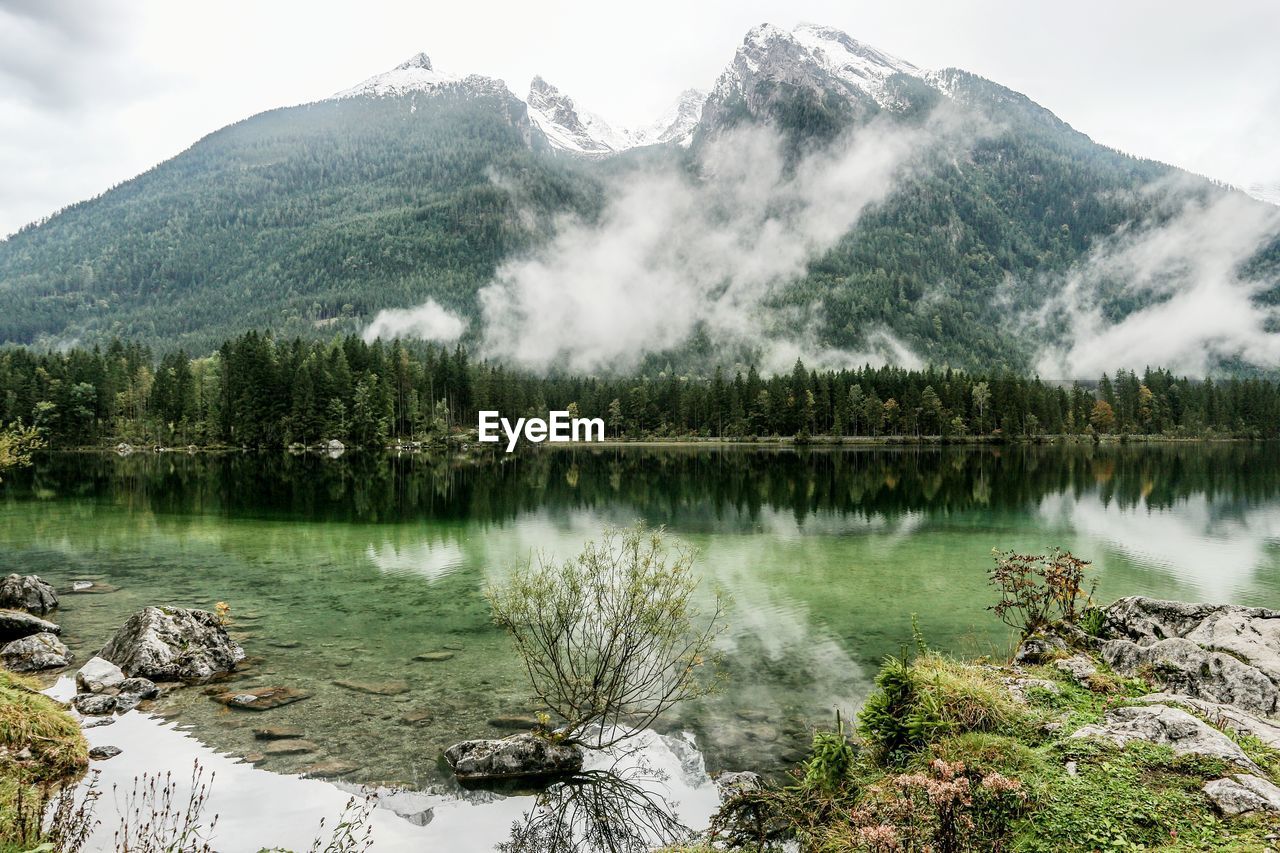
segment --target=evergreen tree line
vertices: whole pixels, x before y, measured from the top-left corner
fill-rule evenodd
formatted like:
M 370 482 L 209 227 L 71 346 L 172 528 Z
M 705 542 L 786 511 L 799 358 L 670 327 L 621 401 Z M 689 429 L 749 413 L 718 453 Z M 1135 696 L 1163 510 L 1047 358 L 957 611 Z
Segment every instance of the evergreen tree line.
M 436 441 L 475 428 L 479 410 L 496 410 L 506 417 L 545 416 L 551 409 L 604 419 L 610 438 L 797 436 L 938 437 L 1132 434 L 1280 438 L 1280 385 L 1268 378 L 1190 379 L 1157 369 L 1116 372 L 1094 384 L 1065 386 L 1009 373 L 969 373 L 946 369 L 910 370 L 869 366 L 856 370 L 812 371 L 798 361 L 791 373 L 764 377 L 753 367 L 730 375 L 718 366 L 710 376 L 681 375 L 671 370 L 627 377 L 534 376 L 499 364 L 472 361 L 465 349 L 340 337 L 326 343 L 251 332 L 225 342 L 212 356 L 192 358 L 180 351 L 157 357 L 143 344 L 114 341 L 106 347 L 46 353 L 19 347 L 0 350 L 0 424 L 34 424 L 54 448 L 117 442 L 275 447 L 333 440 L 368 448 L 399 440 Z

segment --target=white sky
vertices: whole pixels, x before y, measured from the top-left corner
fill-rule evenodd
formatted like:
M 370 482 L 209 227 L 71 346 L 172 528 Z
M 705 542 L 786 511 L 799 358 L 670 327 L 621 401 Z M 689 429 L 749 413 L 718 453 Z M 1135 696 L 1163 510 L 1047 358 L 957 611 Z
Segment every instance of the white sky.
M 1021 0 L 756 0 L 613 3 L 555 0 L 460 2 L 248 0 L 0 0 L 0 235 L 135 175 L 220 127 L 268 108 L 323 98 L 425 50 L 442 70 L 500 76 L 522 98 L 533 74 L 539 73 L 589 108 L 624 126 L 648 124 L 686 87 L 709 88 L 750 26 L 767 21 L 788 28 L 801 21 L 827 24 L 925 68 L 959 66 L 1025 93 L 1102 143 L 1241 185 L 1280 185 L 1280 7 L 1278 0 L 1080 0 L 1055 4 Z

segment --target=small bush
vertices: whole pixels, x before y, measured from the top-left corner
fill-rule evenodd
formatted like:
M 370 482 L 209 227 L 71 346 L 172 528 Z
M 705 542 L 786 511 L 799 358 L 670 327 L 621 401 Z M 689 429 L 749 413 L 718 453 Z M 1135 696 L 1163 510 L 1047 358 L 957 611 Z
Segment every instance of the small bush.
M 1083 589 L 1085 572 L 1090 563 L 1056 547 L 1049 554 L 1033 555 L 1018 554 L 1012 551 L 993 551 L 995 565 L 989 571 L 989 583 L 998 589 L 1001 598 L 989 608 L 1007 625 L 1019 631 L 1024 638 L 1057 622 L 1077 622 L 1081 613 L 1091 607 L 1092 589 L 1087 594 Z

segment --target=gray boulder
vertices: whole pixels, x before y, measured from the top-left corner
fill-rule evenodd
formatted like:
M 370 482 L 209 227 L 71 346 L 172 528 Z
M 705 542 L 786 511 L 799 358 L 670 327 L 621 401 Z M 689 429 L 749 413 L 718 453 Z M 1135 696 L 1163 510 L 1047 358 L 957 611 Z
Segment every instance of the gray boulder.
M 61 628 L 57 625 L 25 611 L 13 609 L 0 609 L 0 643 L 7 642 L 40 633 L 60 634 Z
M 1148 670 L 1165 691 L 1236 706 L 1251 713 L 1270 717 L 1280 711 L 1280 690 L 1266 673 L 1230 654 L 1204 648 L 1188 638 L 1173 637 L 1141 645 L 1126 639 L 1109 640 L 1102 645 L 1101 656 L 1116 671 L 1130 676 Z
M 142 700 L 156 699 L 160 693 L 159 687 L 149 679 L 140 677 L 134 677 L 125 679 L 116 686 L 116 694 L 121 697 L 130 696 L 135 696 Z
M 1232 777 L 1213 780 L 1204 785 L 1203 791 L 1222 813 L 1229 816 L 1254 812 L 1280 812 L 1280 788 L 1265 779 L 1250 774 L 1238 774 Z
M 1262 773 L 1237 744 L 1225 735 L 1183 710 L 1165 705 L 1120 707 L 1106 713 L 1104 723 L 1084 726 L 1070 736 L 1074 738 L 1095 737 L 1109 740 L 1119 746 L 1138 740 L 1167 745 L 1177 754 L 1193 754 L 1216 758 L 1232 763 L 1253 773 Z
M 0 607 L 22 610 L 39 615 L 44 615 L 58 607 L 58 598 L 52 586 L 36 575 L 21 576 L 15 573 L 0 579 Z
M 1028 665 L 1043 664 L 1062 656 L 1069 654 L 1067 643 L 1057 635 L 1045 633 L 1037 633 L 1023 640 L 1014 655 L 1013 662 L 1019 665 Z
M 78 690 L 85 693 L 99 693 L 116 688 L 125 678 L 123 671 L 113 663 L 99 656 L 95 656 L 85 663 L 76 674 L 75 681 Z
M 522 733 L 498 740 L 470 740 L 453 745 L 446 750 L 445 757 L 457 777 L 462 780 L 490 780 L 567 775 L 581 770 L 585 754 L 580 746 L 552 742 L 544 737 L 528 733 Z
M 1211 721 L 1215 727 L 1241 734 L 1252 735 L 1273 749 L 1280 750 L 1280 720 L 1275 720 L 1260 718 L 1232 705 L 1168 693 L 1154 693 L 1135 700 L 1145 704 L 1159 704 L 1183 706 L 1196 712 L 1202 717 Z
M 74 656 L 54 633 L 38 633 L 12 641 L 0 648 L 0 662 L 7 668 L 16 672 L 29 672 L 68 666 Z
M 87 716 L 102 716 L 111 714 L 117 709 L 117 700 L 115 696 L 104 694 L 82 693 L 75 696 L 72 702 L 73 707 L 80 713 Z
M 1105 631 L 1111 638 L 1128 640 L 1145 647 L 1172 638 L 1183 638 L 1209 651 L 1224 652 L 1257 669 L 1274 683 L 1280 684 L 1280 611 L 1231 605 L 1190 604 L 1139 597 L 1127 597 L 1119 600 L 1106 609 Z
M 1093 679 L 1098 673 L 1097 667 L 1087 655 L 1078 654 L 1068 658 L 1057 660 L 1055 664 L 1055 668 L 1067 675 L 1080 686 L 1091 689 L 1094 683 Z
M 764 790 L 763 778 L 759 774 L 753 771 L 730 771 L 722 773 L 714 779 L 722 803 L 727 802 L 742 796 Z
M 232 671 L 237 663 L 245 657 L 244 650 L 231 639 L 215 614 L 201 610 L 171 607 L 147 607 L 132 616 L 101 651 L 102 657 L 118 665 L 126 675 L 158 680 L 197 680 Z

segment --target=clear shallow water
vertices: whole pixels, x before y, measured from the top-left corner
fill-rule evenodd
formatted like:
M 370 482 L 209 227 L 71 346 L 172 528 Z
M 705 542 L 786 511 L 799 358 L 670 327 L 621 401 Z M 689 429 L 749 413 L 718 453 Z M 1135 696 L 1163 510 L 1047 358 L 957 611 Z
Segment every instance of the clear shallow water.
M 0 485 L 0 571 L 37 572 L 63 589 L 79 578 L 112 585 L 114 593 L 66 595 L 58 618 L 82 661 L 132 612 L 146 604 L 232 605 L 235 630 L 253 661 L 232 686 L 284 684 L 313 692 L 309 700 L 261 714 L 227 711 L 197 688 L 174 692 L 156 708 L 217 750 L 286 774 L 330 758 L 358 766 L 345 780 L 445 790 L 451 785 L 439 753 L 456 740 L 503 733 L 491 720 L 532 712 L 508 640 L 491 625 L 481 590 L 535 550 L 567 557 L 607 524 L 646 519 L 698 547 L 704 587 L 720 586 L 733 597 L 722 691 L 667 721 L 671 731 L 690 731 L 709 769 L 781 769 L 797 758 L 813 727 L 830 721 L 836 708 L 851 714 L 866 695 L 879 661 L 909 640 L 912 612 L 933 646 L 963 654 L 1004 651 L 1010 638 L 989 613 L 985 574 L 992 547 L 1034 549 L 1060 544 L 1094 560 L 1103 600 L 1137 592 L 1175 598 L 1280 606 L 1280 449 L 1267 445 L 1218 444 L 1096 448 L 866 449 L 835 451 L 660 449 L 557 450 L 477 462 L 351 454 L 339 460 L 281 455 L 51 455 Z M 268 756 L 250 731 L 261 725 L 297 726 L 319 747 L 312 755 Z M 338 685 L 339 680 L 400 692 L 381 696 Z M 419 662 L 416 654 L 451 651 L 448 661 Z

